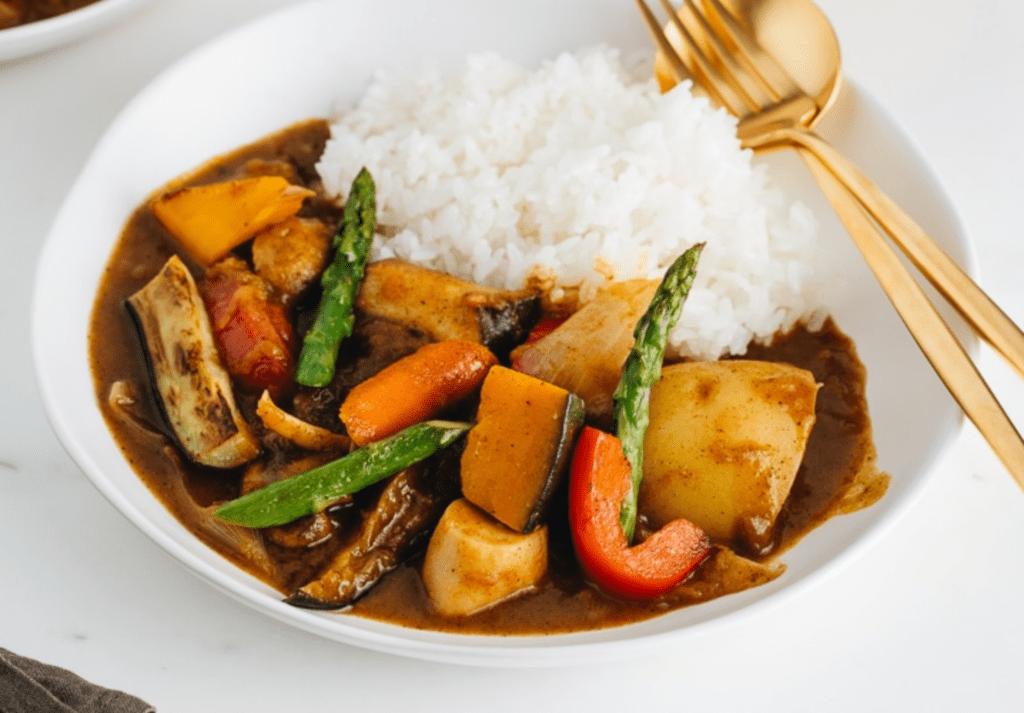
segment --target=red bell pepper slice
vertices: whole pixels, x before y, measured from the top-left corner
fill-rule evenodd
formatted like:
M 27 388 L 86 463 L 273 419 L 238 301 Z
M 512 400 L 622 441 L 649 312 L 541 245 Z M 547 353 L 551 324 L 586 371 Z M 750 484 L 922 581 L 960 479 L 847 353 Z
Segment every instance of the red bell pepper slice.
M 605 591 L 616 596 L 632 599 L 655 598 L 669 591 L 684 579 L 711 551 L 710 539 L 700 528 L 685 520 L 673 520 L 642 543 L 631 547 L 627 541 L 620 520 L 622 502 L 630 488 L 631 468 L 618 438 L 591 427 L 585 427 L 575 449 L 569 483 L 569 516 L 573 541 L 580 563 L 589 576 Z
M 532 329 L 523 345 L 532 345 L 555 330 L 566 321 L 567 317 L 544 317 Z

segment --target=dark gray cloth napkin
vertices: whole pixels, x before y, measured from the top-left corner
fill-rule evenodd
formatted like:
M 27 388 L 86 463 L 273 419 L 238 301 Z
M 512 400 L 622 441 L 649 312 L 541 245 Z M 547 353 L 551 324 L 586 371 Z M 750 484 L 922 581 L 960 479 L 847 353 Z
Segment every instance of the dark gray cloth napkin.
M 67 670 L 17 655 L 0 647 L 0 713 L 151 713 L 156 710 L 147 703 L 126 693 L 97 686 Z

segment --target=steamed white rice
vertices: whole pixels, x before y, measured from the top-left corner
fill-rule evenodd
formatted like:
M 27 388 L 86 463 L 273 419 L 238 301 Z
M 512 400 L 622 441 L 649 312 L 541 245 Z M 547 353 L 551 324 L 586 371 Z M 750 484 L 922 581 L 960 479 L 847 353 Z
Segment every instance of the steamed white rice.
M 574 286 L 585 300 L 610 279 L 660 278 L 669 264 L 690 245 L 706 240 L 695 283 L 672 341 L 676 352 L 706 360 L 743 352 L 751 340 L 763 341 L 801 320 L 819 320 L 816 295 L 820 288 L 815 219 L 809 209 L 771 186 L 765 166 L 754 166 L 751 153 L 739 148 L 735 119 L 691 94 L 689 83 L 661 95 L 648 61 L 624 61 L 615 49 L 597 48 L 562 55 L 533 71 L 489 53 L 468 57 L 460 73 L 432 71 L 378 74 L 356 106 L 340 108 L 318 169 L 327 190 L 343 199 L 360 167 L 366 166 L 377 183 L 379 223 L 392 228 L 376 238 L 372 258 L 398 257 L 496 287 L 519 288 L 531 277 L 541 276 L 553 290 Z

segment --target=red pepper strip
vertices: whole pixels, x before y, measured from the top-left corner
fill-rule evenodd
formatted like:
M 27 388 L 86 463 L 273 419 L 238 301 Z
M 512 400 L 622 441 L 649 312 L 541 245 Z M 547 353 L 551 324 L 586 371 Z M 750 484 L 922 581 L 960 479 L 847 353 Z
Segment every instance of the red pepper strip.
M 623 453 L 621 443 L 617 437 L 587 426 L 583 431 L 576 447 L 569 482 L 569 517 L 574 545 L 580 562 L 587 574 L 608 594 L 631 599 L 650 599 L 666 593 L 683 580 L 711 551 L 710 539 L 700 528 L 685 520 L 673 520 L 641 544 L 630 548 L 620 522 L 621 504 L 630 488 L 631 467 Z
M 549 334 L 566 321 L 567 317 L 548 317 L 540 320 L 531 331 L 527 339 L 524 343 L 526 345 L 531 345 Z

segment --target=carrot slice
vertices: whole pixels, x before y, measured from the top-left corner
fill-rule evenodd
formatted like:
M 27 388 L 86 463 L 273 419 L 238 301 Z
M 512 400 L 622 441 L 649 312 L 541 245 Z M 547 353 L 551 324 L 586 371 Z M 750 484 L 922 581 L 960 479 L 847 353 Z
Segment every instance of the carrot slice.
M 432 417 L 477 389 L 490 369 L 499 361 L 486 347 L 471 341 L 451 340 L 426 345 L 414 353 L 399 360 L 352 389 L 341 406 L 340 417 L 354 443 L 359 446 L 387 437 L 403 429 Z

